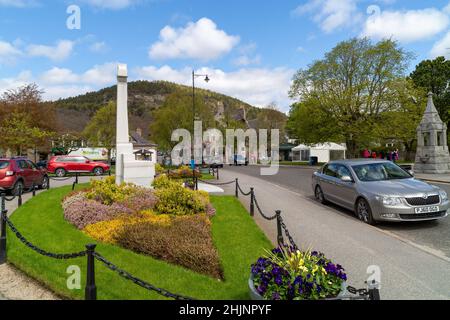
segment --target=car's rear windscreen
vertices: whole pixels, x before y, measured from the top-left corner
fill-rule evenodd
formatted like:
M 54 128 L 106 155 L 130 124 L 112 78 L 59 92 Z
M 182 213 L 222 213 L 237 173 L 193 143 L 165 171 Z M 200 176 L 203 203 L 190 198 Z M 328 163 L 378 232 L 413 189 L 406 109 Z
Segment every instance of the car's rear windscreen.
M 0 170 L 3 169 L 7 168 L 9 165 L 9 161 L 0 161 Z

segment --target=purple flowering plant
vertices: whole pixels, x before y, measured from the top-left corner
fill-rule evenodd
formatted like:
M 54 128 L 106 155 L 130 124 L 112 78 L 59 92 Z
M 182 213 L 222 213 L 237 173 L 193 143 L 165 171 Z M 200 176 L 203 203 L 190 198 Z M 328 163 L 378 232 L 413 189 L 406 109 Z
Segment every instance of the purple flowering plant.
M 343 283 L 347 280 L 344 268 L 338 264 L 334 264 L 321 253 L 308 251 L 300 251 L 288 246 L 274 249 L 265 256 L 260 258 L 252 267 L 253 282 L 258 293 L 266 300 L 316 300 L 337 297 L 341 291 Z

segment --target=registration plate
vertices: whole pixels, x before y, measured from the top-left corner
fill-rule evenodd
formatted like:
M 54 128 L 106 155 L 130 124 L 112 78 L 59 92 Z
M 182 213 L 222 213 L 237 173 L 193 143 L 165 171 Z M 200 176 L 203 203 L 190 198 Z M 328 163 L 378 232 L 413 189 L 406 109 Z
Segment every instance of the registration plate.
M 416 214 L 421 214 L 434 213 L 439 212 L 439 207 L 437 206 L 433 206 L 429 207 L 426 207 L 416 208 L 415 211 Z

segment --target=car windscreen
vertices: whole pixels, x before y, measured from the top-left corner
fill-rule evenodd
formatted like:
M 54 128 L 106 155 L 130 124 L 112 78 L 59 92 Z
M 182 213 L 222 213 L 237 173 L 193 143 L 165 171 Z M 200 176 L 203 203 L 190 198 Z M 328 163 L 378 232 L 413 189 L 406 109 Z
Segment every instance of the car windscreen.
M 396 165 L 387 161 L 382 163 L 376 163 L 352 166 L 353 169 L 357 176 L 360 181 L 368 182 L 369 181 L 382 181 L 402 179 L 407 179 L 412 177 L 408 173 Z
M 7 168 L 9 165 L 9 161 L 0 161 L 0 170 L 3 169 Z

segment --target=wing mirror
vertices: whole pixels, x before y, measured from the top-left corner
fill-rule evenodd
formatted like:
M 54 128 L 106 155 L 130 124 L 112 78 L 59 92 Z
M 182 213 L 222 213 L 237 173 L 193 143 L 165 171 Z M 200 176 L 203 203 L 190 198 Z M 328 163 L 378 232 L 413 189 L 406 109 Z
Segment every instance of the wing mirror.
M 413 170 L 408 170 L 408 172 L 413 178 L 415 175 Z
M 349 176 L 343 176 L 341 179 L 341 181 L 351 183 L 349 182 L 354 182 L 353 179 Z

